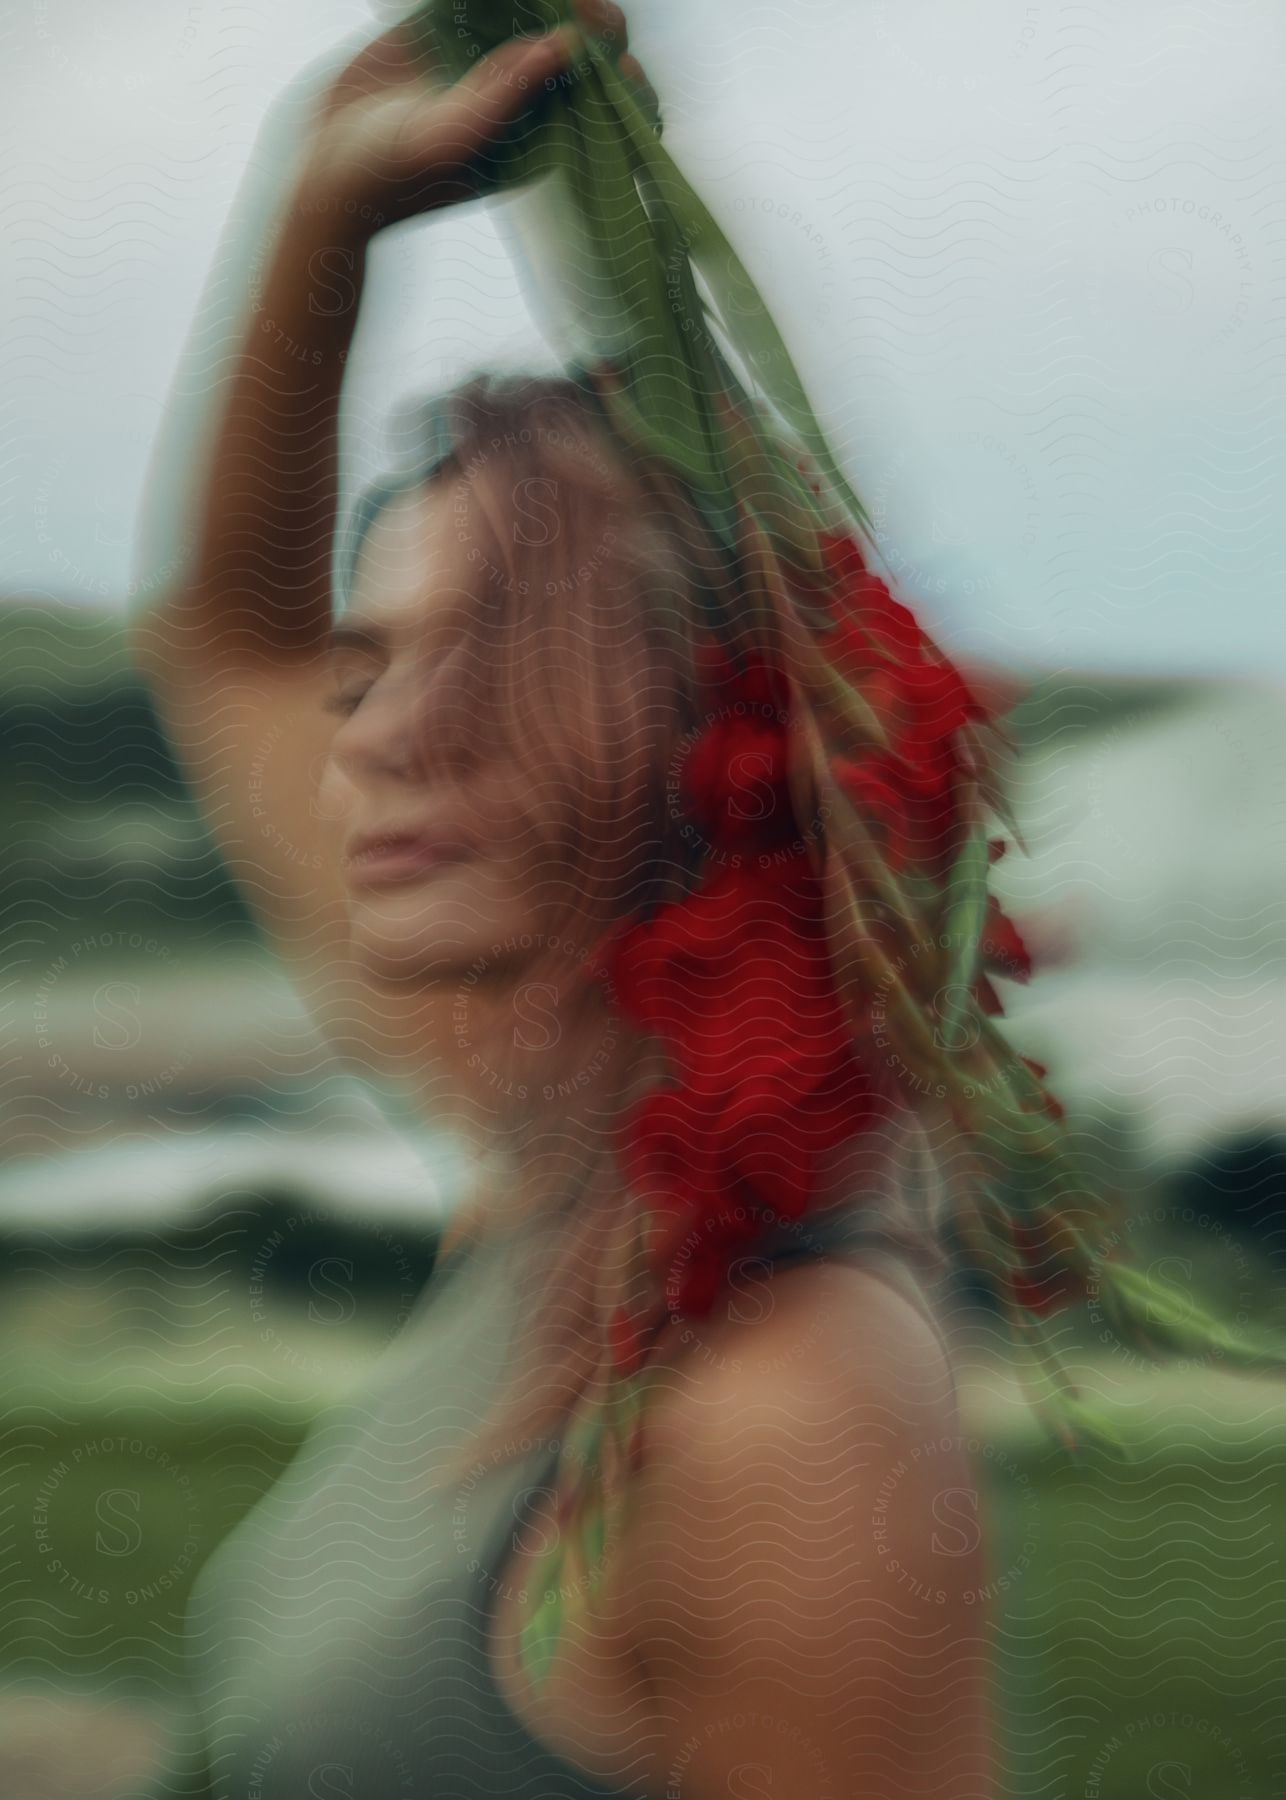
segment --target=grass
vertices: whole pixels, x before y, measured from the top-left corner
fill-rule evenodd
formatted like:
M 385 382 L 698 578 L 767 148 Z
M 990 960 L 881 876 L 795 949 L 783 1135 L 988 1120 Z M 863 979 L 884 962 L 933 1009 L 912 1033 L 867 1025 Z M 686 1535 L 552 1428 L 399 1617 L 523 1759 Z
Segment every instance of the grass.
M 995 1614 L 998 1688 L 1004 1699 L 1010 1793 L 1109 1800 L 1202 1794 L 1220 1800 L 1281 1793 L 1286 1745 L 1277 1699 L 1286 1688 L 1286 1587 L 1280 1554 L 1286 1538 L 1286 1441 L 1277 1398 L 1261 1385 L 1258 1420 L 1216 1410 L 1217 1383 L 1207 1407 L 1144 1416 L 1128 1462 L 1098 1452 L 1077 1468 L 1035 1443 L 1014 1444 L 1012 1469 L 996 1470 L 988 1488 L 994 1564 L 1014 1577 Z

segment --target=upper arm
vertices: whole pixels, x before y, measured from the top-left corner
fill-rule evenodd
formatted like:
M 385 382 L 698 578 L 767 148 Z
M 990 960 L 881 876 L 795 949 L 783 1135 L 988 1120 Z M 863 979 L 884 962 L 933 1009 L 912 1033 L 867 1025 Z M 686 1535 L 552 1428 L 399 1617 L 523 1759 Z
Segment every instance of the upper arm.
M 668 1760 L 683 1771 L 683 1800 L 708 1800 L 734 1792 L 771 1793 L 780 1800 L 859 1795 L 865 1800 L 978 1800 L 989 1793 L 984 1696 L 984 1556 L 971 1474 L 938 1341 L 896 1293 L 855 1270 L 813 1270 L 794 1291 L 799 1315 L 780 1309 L 765 1321 L 715 1334 L 719 1347 L 690 1384 L 662 1399 L 627 1538 L 632 1641 L 660 1704 Z M 800 1354 L 800 1325 L 824 1319 Z
M 322 706 L 335 685 L 323 657 L 304 660 L 213 661 L 204 667 L 184 663 L 167 670 L 152 664 L 144 669 L 157 715 L 225 864 L 251 912 L 297 982 L 315 987 L 334 971 L 347 946 L 344 897 L 319 783 L 337 721 Z

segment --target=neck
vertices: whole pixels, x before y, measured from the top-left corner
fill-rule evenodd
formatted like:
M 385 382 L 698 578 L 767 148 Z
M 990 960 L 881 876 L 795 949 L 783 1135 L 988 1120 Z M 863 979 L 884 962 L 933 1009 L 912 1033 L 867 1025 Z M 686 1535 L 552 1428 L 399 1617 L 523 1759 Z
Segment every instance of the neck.
M 454 1220 L 445 1247 L 467 1235 L 564 1207 L 608 1148 L 621 1110 L 652 1063 L 649 1052 L 598 982 L 549 970 L 511 972 L 484 980 L 469 968 L 393 1001 L 400 1013 L 396 1034 L 399 1081 L 415 1113 L 433 1129 L 449 1131 L 461 1143 L 477 1171 L 475 1192 Z

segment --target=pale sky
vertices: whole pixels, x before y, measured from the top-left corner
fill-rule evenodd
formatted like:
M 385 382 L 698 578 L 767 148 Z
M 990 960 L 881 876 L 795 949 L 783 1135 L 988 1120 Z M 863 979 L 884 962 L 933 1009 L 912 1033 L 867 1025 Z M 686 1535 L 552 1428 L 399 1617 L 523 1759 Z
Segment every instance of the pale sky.
M 875 518 L 899 591 L 952 650 L 1010 664 L 1286 675 L 1280 592 L 1286 560 L 1286 124 L 1286 8 L 1274 0 L 839 0 L 638 0 L 629 10 L 634 43 L 663 98 L 667 144 L 725 225 L 778 319 L 837 451 Z M 0 422 L 5 488 L 0 591 L 114 602 L 166 564 L 161 524 L 139 531 L 146 480 L 182 351 L 208 278 L 249 273 L 221 237 L 238 189 L 249 220 L 280 192 L 290 132 L 262 133 L 266 111 L 317 55 L 387 24 L 402 8 L 345 0 L 31 0 L 7 20 L 0 97 L 7 194 L 0 215 Z M 488 359 L 548 361 L 503 241 L 477 206 L 388 232 L 377 241 L 346 411 L 349 486 L 384 466 L 390 409 Z M 198 353 L 186 386 L 209 392 Z

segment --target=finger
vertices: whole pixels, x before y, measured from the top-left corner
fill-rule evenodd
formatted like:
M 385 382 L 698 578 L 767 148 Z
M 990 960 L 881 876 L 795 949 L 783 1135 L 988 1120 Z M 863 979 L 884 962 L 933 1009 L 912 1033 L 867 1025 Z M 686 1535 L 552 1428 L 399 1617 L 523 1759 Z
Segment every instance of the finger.
M 580 39 L 576 28 L 563 26 L 534 38 L 512 40 L 487 55 L 438 101 L 426 120 L 427 130 L 452 160 L 466 161 L 495 139 L 501 127 L 515 117 L 540 94 L 544 80 L 568 64 Z
M 553 72 L 563 68 L 584 51 L 584 38 L 580 28 L 570 23 L 540 34 L 509 40 L 484 57 L 459 85 L 466 91 L 470 82 L 476 82 L 478 91 L 507 116 L 535 98 L 544 80 Z
M 623 9 L 613 0 L 574 0 L 574 11 L 589 32 L 604 39 L 612 51 L 619 54 L 628 48 L 628 30 Z

